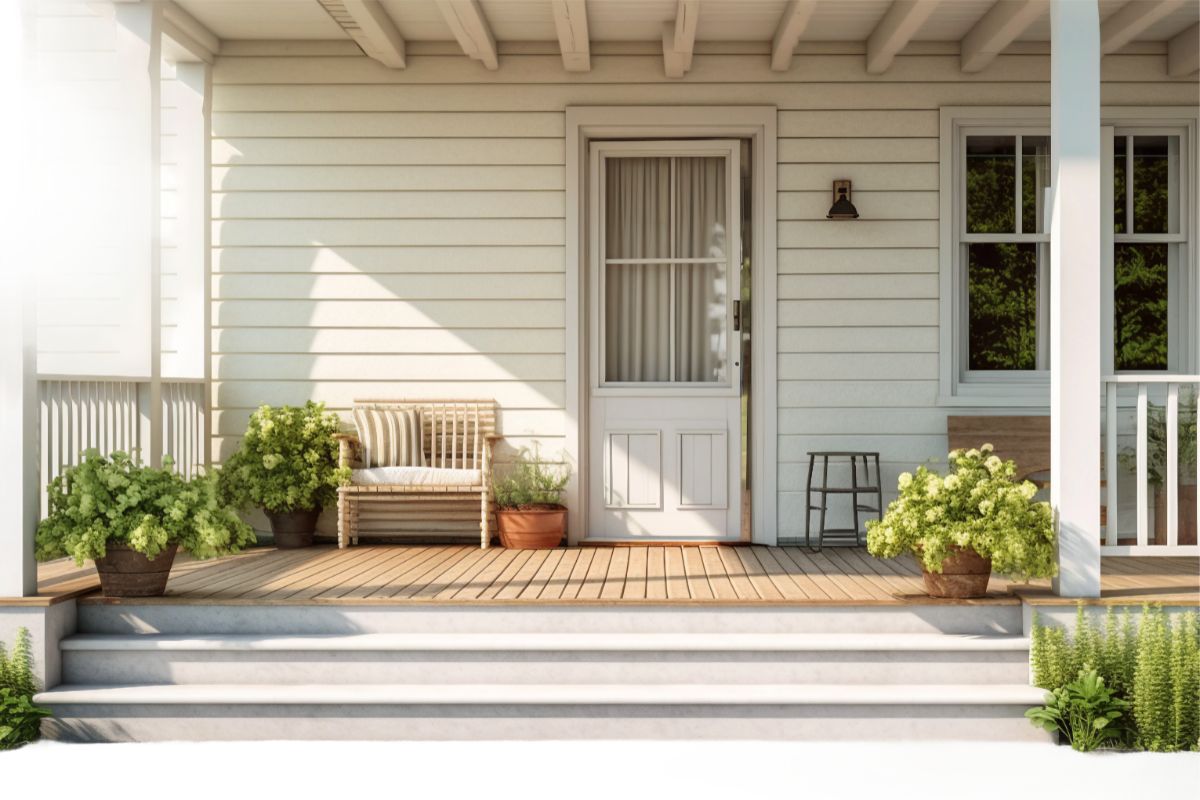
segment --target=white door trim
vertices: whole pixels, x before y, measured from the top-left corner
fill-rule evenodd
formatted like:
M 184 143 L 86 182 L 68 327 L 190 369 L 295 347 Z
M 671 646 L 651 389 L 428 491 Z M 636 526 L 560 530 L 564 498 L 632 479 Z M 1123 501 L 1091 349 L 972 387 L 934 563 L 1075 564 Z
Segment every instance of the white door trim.
M 587 521 L 587 491 L 588 438 L 587 411 L 589 382 L 586 326 L 588 301 L 585 270 L 588 240 L 585 228 L 587 145 L 592 139 L 709 138 L 751 138 L 754 194 L 752 200 L 753 235 L 751 241 L 753 284 L 751 390 L 752 415 L 751 452 L 752 542 L 775 545 L 777 532 L 777 270 L 776 219 L 777 109 L 772 106 L 590 106 L 565 109 L 566 163 L 566 407 L 565 456 L 574 469 L 567 491 L 569 543 L 581 541 Z

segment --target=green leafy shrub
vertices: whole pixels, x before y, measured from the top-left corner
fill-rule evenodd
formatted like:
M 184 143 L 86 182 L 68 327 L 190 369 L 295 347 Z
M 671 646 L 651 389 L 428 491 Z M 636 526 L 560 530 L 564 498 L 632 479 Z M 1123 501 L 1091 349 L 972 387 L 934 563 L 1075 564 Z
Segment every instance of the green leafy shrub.
M 1090 751 L 1107 744 L 1121 745 L 1129 738 L 1125 718 L 1130 704 L 1116 695 L 1115 691 L 1106 685 L 1095 669 L 1083 667 L 1074 680 L 1062 687 L 1047 692 L 1045 706 L 1030 709 L 1025 713 L 1032 723 L 1051 732 L 1058 731 L 1068 740 L 1073 748 L 1080 751 Z
M 316 510 L 330 505 L 335 501 L 338 485 L 349 481 L 350 471 L 338 467 L 338 444 L 335 438 L 340 425 L 337 415 L 325 411 L 324 404 L 309 401 L 302 407 L 283 407 L 262 406 L 253 413 L 239 449 L 225 463 L 220 473 L 221 496 L 229 503 L 243 509 L 258 507 L 274 513 Z
M 569 480 L 570 472 L 567 466 L 542 461 L 536 452 L 531 455 L 528 449 L 521 449 L 519 459 L 504 476 L 495 481 L 493 488 L 496 503 L 500 509 L 531 509 L 553 507 L 561 507 L 561 497 Z
M 34 704 L 32 698 L 39 688 L 33 670 L 29 631 L 22 627 L 18 630 L 11 657 L 6 651 L 4 644 L 0 642 L 0 750 L 10 749 L 38 739 L 41 718 L 51 715 L 49 711 Z
M 1037 491 L 1033 483 L 1015 481 L 1016 465 L 995 456 L 987 443 L 977 450 L 953 451 L 948 456 L 953 471 L 944 477 L 923 466 L 914 474 L 904 473 L 899 478 L 899 497 L 890 504 L 883 519 L 867 522 L 867 546 L 872 555 L 889 558 L 911 552 L 930 572 L 941 572 L 943 560 L 952 554 L 954 547 L 970 549 L 991 560 L 994 571 L 1017 578 L 1050 577 L 1057 573 L 1053 520 L 1049 504 L 1032 500 Z
M 49 485 L 49 514 L 39 525 L 36 537 L 36 557 L 42 561 L 70 555 L 80 566 L 86 560 L 105 556 L 108 542 L 121 543 L 152 559 L 174 542 L 200 560 L 236 551 L 254 542 L 254 532 L 225 504 L 219 500 L 215 477 L 210 473 L 186 480 L 173 471 L 171 459 L 165 456 L 163 469 L 141 466 L 124 452 L 115 452 L 109 457 L 101 456 L 97 450 L 87 450 L 80 465 L 68 468 L 62 478 Z
M 1161 607 L 1145 606 L 1140 622 L 1135 626 L 1127 608 L 1119 619 L 1110 607 L 1102 630 L 1092 623 L 1079 606 L 1073 637 L 1062 628 L 1042 626 L 1035 616 L 1031 645 L 1031 663 L 1034 685 L 1054 691 L 1066 687 L 1081 670 L 1093 666 L 1108 688 L 1131 705 L 1132 745 L 1154 751 L 1195 750 L 1200 744 L 1200 626 L 1195 611 L 1180 615 L 1174 626 Z

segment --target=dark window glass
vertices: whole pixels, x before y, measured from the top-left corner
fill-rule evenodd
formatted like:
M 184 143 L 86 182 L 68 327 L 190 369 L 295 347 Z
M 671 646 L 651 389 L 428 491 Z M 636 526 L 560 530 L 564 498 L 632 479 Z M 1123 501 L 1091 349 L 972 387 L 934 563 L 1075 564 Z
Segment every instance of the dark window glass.
M 1015 169 L 1016 163 L 1015 136 L 968 136 L 966 146 L 966 230 L 970 233 L 1015 233 Z
M 1114 354 L 1117 370 L 1167 370 L 1168 346 L 1167 312 L 1168 308 L 1168 245 L 1155 243 L 1127 244 L 1118 243 L 1114 247 L 1115 279 L 1114 304 Z
M 1037 244 L 973 244 L 968 246 L 968 328 L 969 370 L 1033 370 L 1037 368 Z
M 1169 233 L 1170 229 L 1168 215 L 1169 167 L 1168 136 L 1136 136 L 1134 140 L 1133 179 L 1134 233 Z
M 1045 195 L 1050 183 L 1050 139 L 1045 136 L 1022 136 L 1022 233 L 1042 233 L 1045 229 Z
M 1114 232 L 1118 234 L 1127 232 L 1126 220 L 1127 180 L 1126 172 L 1127 162 L 1127 146 L 1126 137 L 1118 136 L 1114 140 Z

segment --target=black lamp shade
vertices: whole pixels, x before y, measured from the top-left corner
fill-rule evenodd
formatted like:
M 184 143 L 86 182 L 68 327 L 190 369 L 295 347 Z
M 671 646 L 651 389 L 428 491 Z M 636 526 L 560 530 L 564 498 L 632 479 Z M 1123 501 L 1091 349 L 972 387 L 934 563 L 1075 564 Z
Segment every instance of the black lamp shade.
M 847 180 L 834 181 L 834 201 L 827 215 L 828 219 L 838 220 L 859 218 L 859 213 L 850 200 L 850 193 L 851 183 Z

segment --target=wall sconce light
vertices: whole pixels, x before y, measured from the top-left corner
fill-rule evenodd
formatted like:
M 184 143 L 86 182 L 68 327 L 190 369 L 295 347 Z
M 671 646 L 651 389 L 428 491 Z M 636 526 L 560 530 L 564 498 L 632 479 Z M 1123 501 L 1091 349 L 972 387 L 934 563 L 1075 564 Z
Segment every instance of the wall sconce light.
M 859 213 L 850 200 L 851 186 L 851 180 L 834 180 L 833 185 L 834 202 L 827 215 L 828 219 L 838 220 L 853 219 L 859 218 Z

